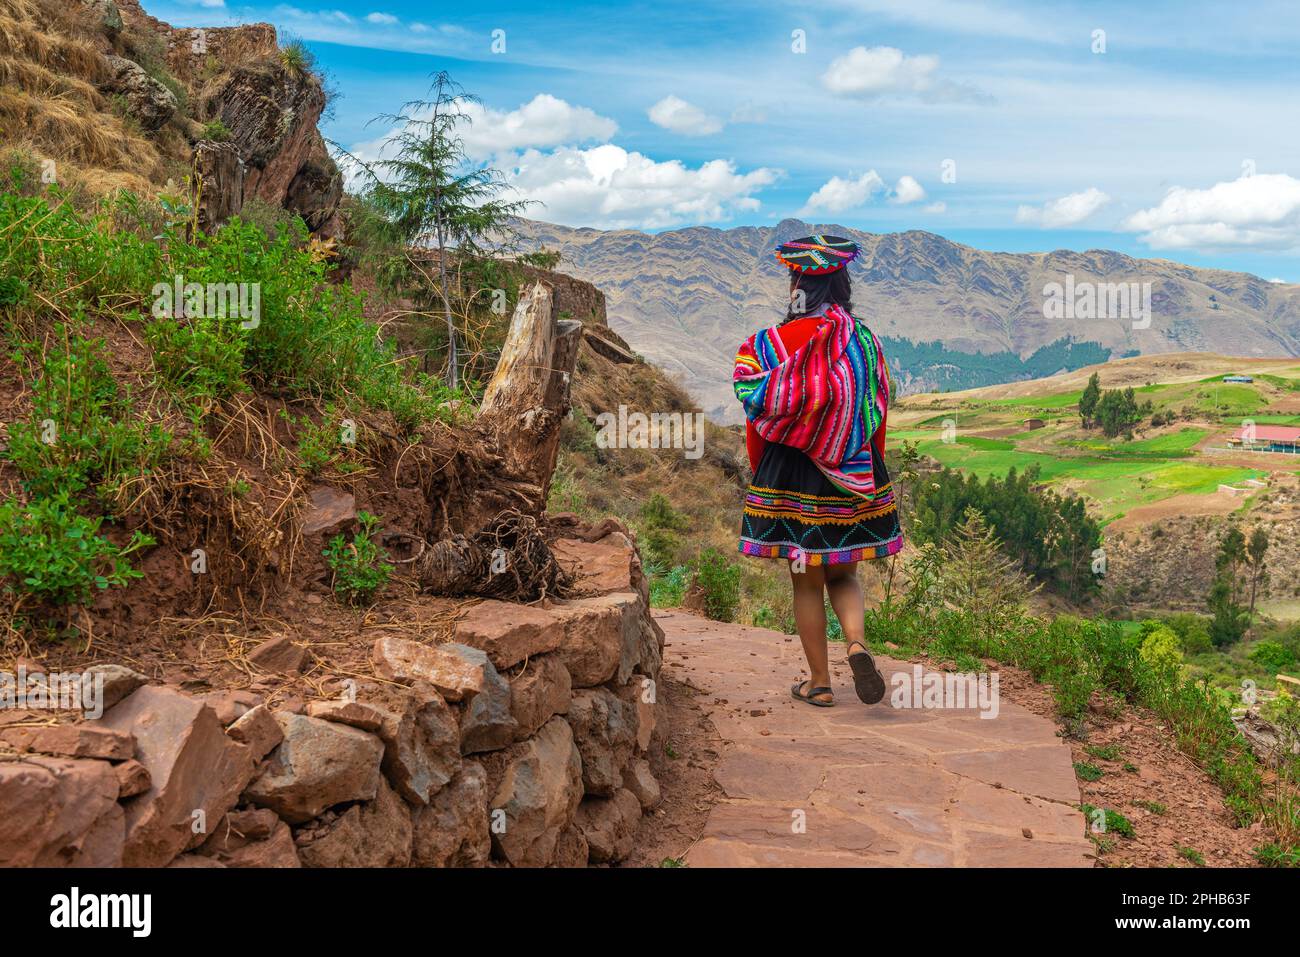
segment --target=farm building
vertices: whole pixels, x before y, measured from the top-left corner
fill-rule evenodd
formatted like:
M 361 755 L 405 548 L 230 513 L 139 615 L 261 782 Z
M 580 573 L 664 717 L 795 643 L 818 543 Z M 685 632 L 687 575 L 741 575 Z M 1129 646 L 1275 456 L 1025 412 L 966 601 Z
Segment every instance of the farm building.
M 1226 383 L 1253 383 L 1253 376 L 1247 375 L 1227 375 L 1223 377 L 1222 381 Z
M 1249 451 L 1255 451 L 1300 454 L 1300 427 L 1286 426 L 1254 425 L 1244 427 L 1227 439 L 1230 445 Z
M 1041 418 L 1029 418 L 1024 420 L 1024 428 L 1028 431 L 1044 428 L 1046 424 L 1045 420 Z

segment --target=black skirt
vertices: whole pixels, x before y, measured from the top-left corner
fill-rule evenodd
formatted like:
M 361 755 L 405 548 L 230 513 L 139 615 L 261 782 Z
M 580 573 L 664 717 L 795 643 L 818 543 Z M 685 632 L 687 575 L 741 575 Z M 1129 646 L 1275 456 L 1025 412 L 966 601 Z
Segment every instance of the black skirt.
M 739 551 L 753 557 L 791 559 L 802 555 L 807 565 L 845 564 L 888 556 L 901 550 L 903 538 L 893 491 L 882 456 L 873 456 L 873 475 L 877 493 L 870 499 L 850 493 L 833 484 L 800 449 L 768 442 L 745 497 Z

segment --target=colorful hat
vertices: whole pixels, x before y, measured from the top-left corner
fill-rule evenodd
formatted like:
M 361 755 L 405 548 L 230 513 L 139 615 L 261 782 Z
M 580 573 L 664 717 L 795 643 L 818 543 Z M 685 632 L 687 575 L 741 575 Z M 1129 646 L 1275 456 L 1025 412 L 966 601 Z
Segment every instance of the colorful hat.
M 860 248 L 855 242 L 840 237 L 821 235 L 816 235 L 782 243 L 775 251 L 776 257 L 791 270 L 804 274 L 828 274 L 842 269 L 858 256 Z

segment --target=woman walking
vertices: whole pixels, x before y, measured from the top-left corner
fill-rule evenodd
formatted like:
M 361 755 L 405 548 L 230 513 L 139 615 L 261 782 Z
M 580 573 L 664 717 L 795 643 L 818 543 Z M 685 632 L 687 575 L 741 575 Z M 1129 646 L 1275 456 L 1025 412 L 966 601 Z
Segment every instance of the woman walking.
M 860 251 L 854 242 L 837 237 L 818 235 L 782 244 L 775 255 L 790 271 L 790 305 L 784 322 L 756 333 L 740 347 L 732 380 L 747 417 L 747 448 L 754 477 L 745 497 L 740 544 L 743 554 L 789 562 L 796 622 L 811 677 L 792 686 L 791 695 L 814 706 L 832 707 L 825 610 L 827 597 L 844 632 L 857 695 L 868 704 L 882 699 L 886 683 L 864 643 L 864 600 L 857 572 L 858 562 L 891 555 L 902 547 L 902 534 L 884 455 L 889 383 L 886 361 L 876 336 L 851 314 L 851 287 L 847 267 Z

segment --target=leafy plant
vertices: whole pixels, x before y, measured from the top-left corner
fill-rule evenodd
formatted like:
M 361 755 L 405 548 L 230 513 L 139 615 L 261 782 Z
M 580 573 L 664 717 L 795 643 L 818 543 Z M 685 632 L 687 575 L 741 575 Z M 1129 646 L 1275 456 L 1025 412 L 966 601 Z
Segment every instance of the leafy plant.
M 34 598 L 38 602 L 56 606 L 86 603 L 97 589 L 120 587 L 142 575 L 129 564 L 128 555 L 155 543 L 149 536 L 136 532 L 125 546 L 116 546 L 98 532 L 103 520 L 80 515 L 69 502 L 67 493 L 63 492 L 51 497 L 39 498 L 27 505 L 11 499 L 0 502 L 0 576 L 6 592 Z
M 385 563 L 388 557 L 386 551 L 373 539 L 380 519 L 366 512 L 357 511 L 358 528 L 350 542 L 341 534 L 334 537 L 322 552 L 333 575 L 333 587 L 337 596 L 346 603 L 356 605 L 369 604 L 375 595 L 388 581 L 392 569 Z
M 740 566 L 714 548 L 707 548 L 700 553 L 694 564 L 694 582 L 701 592 L 705 613 L 709 618 L 719 621 L 732 621 L 739 603 Z
M 1101 768 L 1093 764 L 1086 762 L 1074 762 L 1074 769 L 1077 776 L 1084 781 L 1095 781 L 1100 779 L 1104 773 Z

